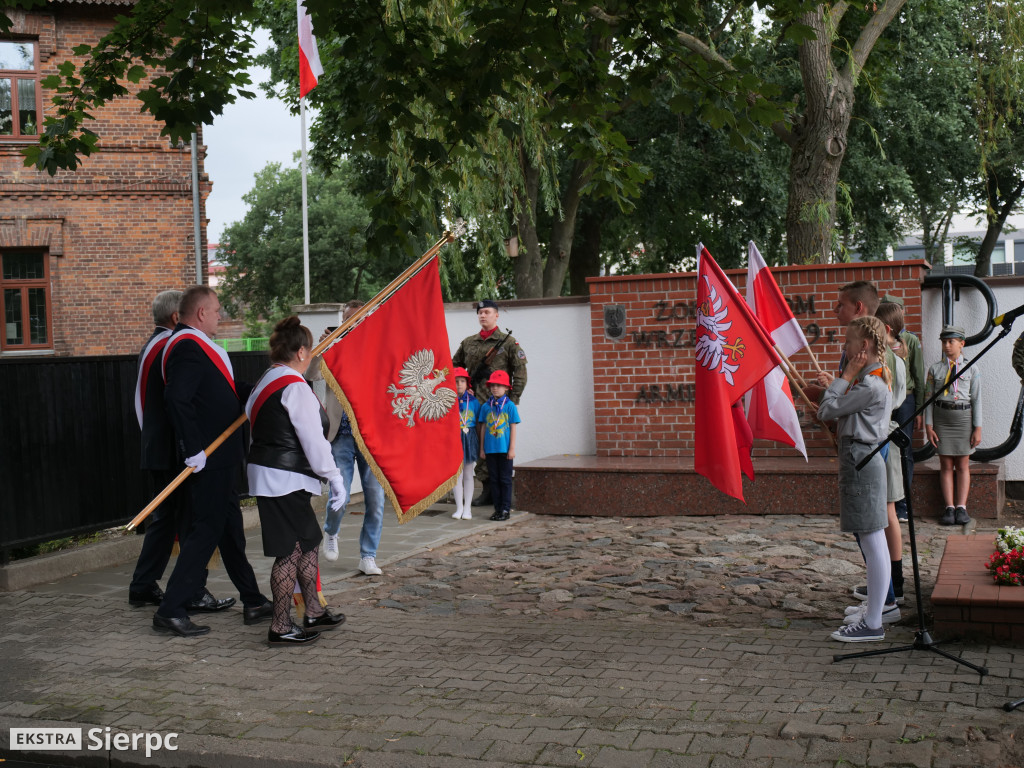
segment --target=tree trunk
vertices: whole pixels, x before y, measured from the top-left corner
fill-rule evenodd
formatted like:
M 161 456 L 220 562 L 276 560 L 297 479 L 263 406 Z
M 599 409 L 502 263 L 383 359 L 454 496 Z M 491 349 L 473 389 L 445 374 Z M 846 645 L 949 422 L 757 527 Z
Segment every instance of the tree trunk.
M 569 267 L 570 275 L 570 294 L 576 296 L 580 295 L 587 296 L 589 292 L 585 278 L 599 276 L 601 264 L 600 255 L 602 225 L 605 217 L 596 211 L 591 211 L 580 218 L 580 241 L 576 244 Z
M 804 93 L 804 110 L 788 139 L 791 150 L 787 213 L 787 247 L 789 264 L 829 263 L 833 248 L 833 231 L 836 215 L 836 190 L 840 168 L 846 149 L 846 141 L 854 100 L 853 83 L 846 70 L 838 72 L 831 62 L 831 48 L 833 37 L 822 5 L 813 12 L 803 16 L 802 21 L 815 29 L 816 39 L 804 42 L 799 48 L 799 61 Z
M 1020 180 L 1013 189 L 1005 192 L 1000 182 L 1005 185 L 1008 180 L 999 180 L 995 173 L 988 173 L 986 183 L 988 194 L 988 203 L 987 228 L 976 259 L 974 277 L 985 277 L 989 274 L 991 263 L 991 256 L 1009 214 L 1016 206 L 1024 190 L 1024 180 Z
M 540 172 L 521 154 L 527 199 L 522 202 L 516 224 L 519 243 L 519 254 L 514 261 L 514 268 L 517 298 L 540 298 L 543 294 L 543 261 L 541 256 L 536 221 Z
M 556 297 L 561 295 L 567 269 L 571 258 L 576 219 L 581 198 L 581 191 L 587 177 L 587 164 L 582 161 L 575 161 L 561 201 L 562 216 L 554 223 L 549 244 L 549 251 L 543 274 L 543 296 L 548 297 Z

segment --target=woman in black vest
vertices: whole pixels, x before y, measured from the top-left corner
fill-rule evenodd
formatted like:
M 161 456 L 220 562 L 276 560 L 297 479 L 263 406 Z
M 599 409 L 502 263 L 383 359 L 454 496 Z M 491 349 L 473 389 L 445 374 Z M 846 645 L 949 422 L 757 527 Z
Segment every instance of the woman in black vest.
M 326 438 L 327 418 L 319 401 L 302 376 L 310 364 L 312 341 L 311 332 L 294 315 L 278 323 L 270 339 L 270 357 L 273 365 L 260 379 L 245 406 L 252 427 L 247 470 L 250 494 L 257 498 L 265 555 L 276 558 L 271 574 L 274 611 L 267 641 L 273 645 L 302 645 L 318 640 L 320 631 L 332 629 L 345 622 L 344 614 L 334 614 L 322 607 L 317 593 L 318 551 L 322 534 L 310 501 L 312 494 L 320 495 L 322 477 L 331 484 L 332 505 L 344 503 L 346 493 Z M 302 628 L 291 621 L 291 607 L 296 579 L 306 604 Z

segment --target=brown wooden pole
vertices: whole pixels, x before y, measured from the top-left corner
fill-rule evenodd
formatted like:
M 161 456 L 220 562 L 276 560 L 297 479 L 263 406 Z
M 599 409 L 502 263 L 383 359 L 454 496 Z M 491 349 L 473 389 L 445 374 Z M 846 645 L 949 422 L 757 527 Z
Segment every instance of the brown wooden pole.
M 126 530 L 133 530 L 145 519 L 194 471 L 192 467 L 185 467 L 174 480 L 170 483 L 126 526 Z M 248 419 L 243 412 L 237 417 L 235 421 L 218 436 L 203 452 L 207 457 L 211 454 L 235 431 Z
M 832 432 L 825 423 L 816 418 L 817 407 L 809 398 L 796 380 L 787 373 L 791 386 L 795 387 L 799 395 L 811 410 L 812 414 L 812 418 L 826 433 L 829 437 L 830 442 L 834 448 L 838 447 L 835 437 Z
M 802 387 L 806 387 L 807 383 L 802 376 L 796 369 L 791 362 L 781 350 L 780 348 L 776 346 L 775 350 L 786 366 L 788 368 L 787 375 L 791 379 L 795 377 Z

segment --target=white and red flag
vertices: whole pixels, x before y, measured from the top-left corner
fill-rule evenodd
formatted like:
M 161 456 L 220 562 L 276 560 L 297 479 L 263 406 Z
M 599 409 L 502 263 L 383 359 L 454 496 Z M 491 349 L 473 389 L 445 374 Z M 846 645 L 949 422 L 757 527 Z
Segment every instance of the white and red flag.
M 304 98 L 317 84 L 324 71 L 320 59 L 316 41 L 312 31 L 312 20 L 305 7 L 303 0 L 297 0 L 299 53 L 300 99 Z
M 764 378 L 780 361 L 769 338 L 742 298 L 703 245 L 699 249 L 697 288 L 695 458 L 695 469 L 725 493 L 743 501 L 741 472 L 753 479 L 750 432 L 738 404 L 741 397 Z
M 321 369 L 327 382 L 337 396 L 349 418 L 354 438 L 402 522 L 413 518 L 451 490 L 463 463 L 463 453 L 456 391 L 440 285 L 438 262 L 435 255 L 397 290 L 378 304 L 322 355 Z
M 748 270 L 746 288 L 746 302 L 783 354 L 788 357 L 807 346 L 806 338 L 776 282 L 754 242 L 748 242 Z M 754 437 L 772 440 L 794 447 L 807 459 L 806 449 L 792 395 L 786 375 L 781 367 L 776 367 L 749 393 L 747 417 Z

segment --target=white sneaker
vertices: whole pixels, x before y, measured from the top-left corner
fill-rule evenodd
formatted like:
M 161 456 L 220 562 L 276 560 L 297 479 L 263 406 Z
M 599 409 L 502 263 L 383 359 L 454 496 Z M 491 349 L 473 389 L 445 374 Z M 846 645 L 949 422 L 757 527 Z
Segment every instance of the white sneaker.
M 866 603 L 854 606 L 849 606 L 846 610 L 846 614 L 844 620 L 844 624 L 848 625 L 857 623 L 863 619 L 866 613 Z M 901 613 L 898 605 L 889 606 L 883 606 L 882 619 L 881 617 L 882 624 L 891 624 L 899 622 L 901 618 Z
M 458 509 L 453 513 L 452 517 L 455 519 L 462 519 L 463 515 L 463 511 L 462 509 Z
M 339 555 L 338 544 L 338 536 L 334 535 L 326 534 L 324 544 L 324 553 L 327 560 L 332 562 L 337 560 Z
M 360 559 L 358 566 L 358 570 L 367 575 L 381 575 L 382 573 L 381 569 L 376 565 L 374 557 L 365 557 Z
M 472 515 L 471 510 L 467 507 L 463 512 L 462 517 L 461 519 L 465 520 L 469 520 L 472 519 Z

